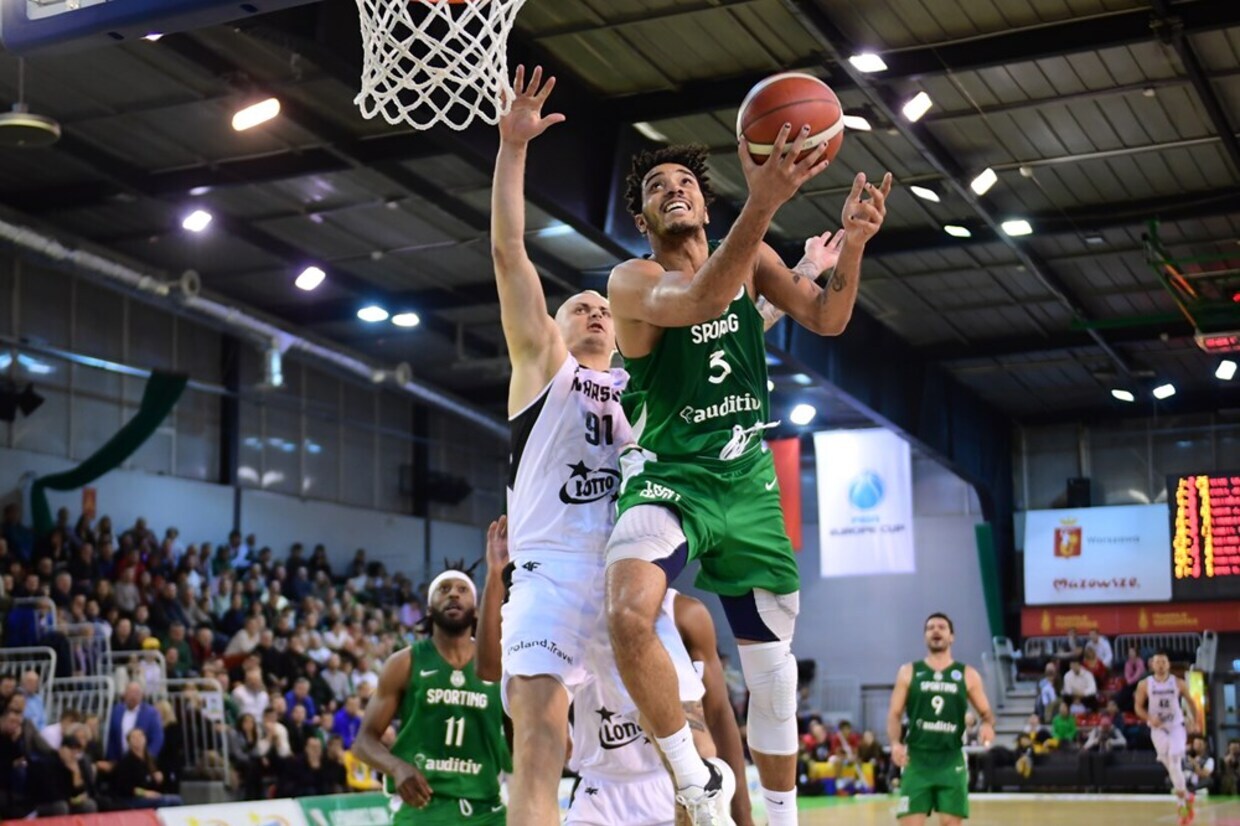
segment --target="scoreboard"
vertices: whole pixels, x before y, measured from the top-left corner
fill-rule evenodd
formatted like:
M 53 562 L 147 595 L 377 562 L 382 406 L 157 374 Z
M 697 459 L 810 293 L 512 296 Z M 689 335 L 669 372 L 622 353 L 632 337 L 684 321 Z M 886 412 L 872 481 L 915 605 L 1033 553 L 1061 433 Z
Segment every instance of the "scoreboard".
M 1173 600 L 1240 599 L 1240 471 L 1205 474 L 1188 474 L 1168 477 L 1167 486 L 1171 525 L 1172 551 Z

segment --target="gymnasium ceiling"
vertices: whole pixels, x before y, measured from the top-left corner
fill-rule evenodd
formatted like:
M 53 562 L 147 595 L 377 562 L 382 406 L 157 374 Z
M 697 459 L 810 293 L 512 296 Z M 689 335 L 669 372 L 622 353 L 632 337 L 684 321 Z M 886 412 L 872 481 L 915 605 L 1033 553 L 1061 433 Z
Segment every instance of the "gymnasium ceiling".
M 754 81 L 789 67 L 819 74 L 838 92 L 847 112 L 868 119 L 873 131 L 850 131 L 838 161 L 779 214 L 772 234 L 793 259 L 802 238 L 834 227 L 854 170 L 897 178 L 885 229 L 868 249 L 859 305 L 926 362 L 939 365 L 987 402 L 1022 422 L 1151 412 L 1150 388 L 1171 381 L 1180 392 L 1158 406 L 1165 413 L 1240 410 L 1236 390 L 1213 378 L 1218 359 L 1200 353 L 1174 303 L 1145 260 L 1142 239 L 1148 219 L 1160 218 L 1163 243 L 1177 255 L 1240 255 L 1240 1 L 1212 0 L 528 0 L 512 41 L 512 58 L 548 64 L 561 80 L 554 101 L 570 120 L 535 145 L 531 162 L 529 241 L 553 301 L 582 286 L 600 287 L 610 266 L 639 248 L 627 218 L 614 212 L 625 158 L 652 138 L 710 144 L 722 226 L 744 196 L 734 144 L 735 107 Z M 66 134 L 52 150 L 0 151 L 0 201 L 38 222 L 167 272 L 200 271 L 207 290 L 386 363 L 409 361 L 417 376 L 491 409 L 502 410 L 506 372 L 486 236 L 492 130 L 420 134 L 361 119 L 352 103 L 360 61 L 353 0 L 326 0 L 240 24 L 26 61 L 31 110 L 58 118 Z M 828 387 L 803 388 L 803 368 L 782 357 L 774 334 L 774 369 L 784 403 L 811 392 L 828 424 L 857 422 L 865 416 Z M 284 102 L 281 118 L 249 132 L 232 132 L 231 113 L 254 96 L 271 93 Z M 425 323 L 409 331 L 360 322 L 355 310 L 370 302 L 419 312 Z M 212 210 L 217 220 L 202 236 L 183 232 L 179 219 L 195 205 Z M 311 294 L 293 289 L 292 280 L 308 262 L 324 267 L 328 283 Z M 932 96 L 932 110 L 915 125 L 898 115 L 900 105 L 920 90 Z M 862 76 L 844 58 L 864 50 L 883 56 L 887 71 Z M 16 99 L 16 59 L 0 54 L 0 95 Z M 1027 218 L 1034 234 L 1015 240 L 996 230 L 998 220 Z M 983 197 L 971 196 L 967 183 L 988 166 L 1000 179 Z M 1125 406 L 1109 396 L 1113 387 L 1132 389 L 1139 403 Z M 932 189 L 940 203 L 914 198 L 910 184 Z M 946 235 L 948 223 L 971 230 L 968 240 Z

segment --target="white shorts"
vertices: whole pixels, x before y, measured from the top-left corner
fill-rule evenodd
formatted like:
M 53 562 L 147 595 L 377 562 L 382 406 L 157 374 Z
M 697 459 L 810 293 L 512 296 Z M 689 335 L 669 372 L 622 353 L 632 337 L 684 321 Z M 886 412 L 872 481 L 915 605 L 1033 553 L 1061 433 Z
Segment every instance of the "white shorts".
M 505 711 L 509 711 L 507 686 L 511 676 L 552 676 L 563 685 L 571 697 L 591 677 L 591 659 L 600 645 L 606 645 L 606 626 L 603 614 L 605 569 L 601 557 L 567 555 L 561 552 L 531 552 L 522 553 L 514 562 L 507 598 L 501 610 L 502 625 L 501 644 L 503 673 L 501 695 Z M 602 631 L 601 642 L 596 636 Z
M 1151 726 L 1150 733 L 1157 754 L 1159 758 L 1167 756 L 1174 757 L 1183 757 L 1186 752 L 1187 740 L 1187 734 L 1184 724 L 1173 726 L 1170 730 Z
M 675 819 L 674 788 L 669 775 L 665 771 L 631 780 L 611 780 L 583 775 L 574 795 L 565 824 L 577 826 L 615 826 L 620 823 L 629 826 L 673 826 Z

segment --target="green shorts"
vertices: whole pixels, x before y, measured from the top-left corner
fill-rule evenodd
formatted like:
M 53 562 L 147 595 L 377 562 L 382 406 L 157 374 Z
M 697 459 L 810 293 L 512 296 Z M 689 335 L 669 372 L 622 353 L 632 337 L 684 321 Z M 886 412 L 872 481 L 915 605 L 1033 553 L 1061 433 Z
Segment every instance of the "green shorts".
M 957 750 L 909 752 L 909 764 L 902 772 L 897 817 L 925 814 L 936 812 L 965 818 L 969 817 L 968 794 L 968 768 L 963 753 Z
M 800 590 L 797 561 L 786 532 L 773 459 L 769 452 L 758 451 L 729 463 L 712 462 L 707 466 L 685 460 L 672 462 L 660 461 L 651 452 L 632 447 L 621 455 L 622 484 L 618 502 L 618 513 L 639 505 L 659 504 L 677 513 L 688 544 L 689 560 L 701 561 L 696 586 L 724 597 L 739 597 L 760 588 L 782 596 Z
M 433 795 L 426 807 L 420 809 L 407 805 L 402 805 L 397 811 L 393 819 L 394 826 L 457 826 L 462 823 L 471 826 L 502 826 L 506 823 L 507 809 L 499 798 L 489 801 L 461 799 Z

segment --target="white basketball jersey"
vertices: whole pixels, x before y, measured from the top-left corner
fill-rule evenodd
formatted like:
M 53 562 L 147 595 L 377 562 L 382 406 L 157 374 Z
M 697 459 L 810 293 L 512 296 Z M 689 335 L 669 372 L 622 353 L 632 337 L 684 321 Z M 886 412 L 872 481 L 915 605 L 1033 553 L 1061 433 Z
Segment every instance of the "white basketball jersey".
M 571 727 L 572 747 L 569 768 L 580 775 L 613 780 L 634 780 L 646 775 L 666 775 L 666 771 L 655 748 L 636 721 L 635 716 L 624 715 L 609 707 L 597 680 L 590 680 L 574 697 L 573 721 Z M 673 789 L 669 777 L 669 790 Z
M 508 506 L 510 555 L 515 560 L 532 551 L 559 551 L 596 555 L 601 561 L 614 520 L 620 482 L 618 451 L 634 440 L 619 399 L 629 377 L 624 370 L 596 371 L 583 366 L 570 354 L 540 395 L 510 420 L 511 436 Z
M 1177 726 L 1183 725 L 1184 719 L 1178 683 L 1174 675 L 1169 675 L 1166 681 L 1160 682 L 1151 674 L 1147 679 L 1148 711 L 1152 719 L 1159 721 L 1164 726 L 1168 725 Z

